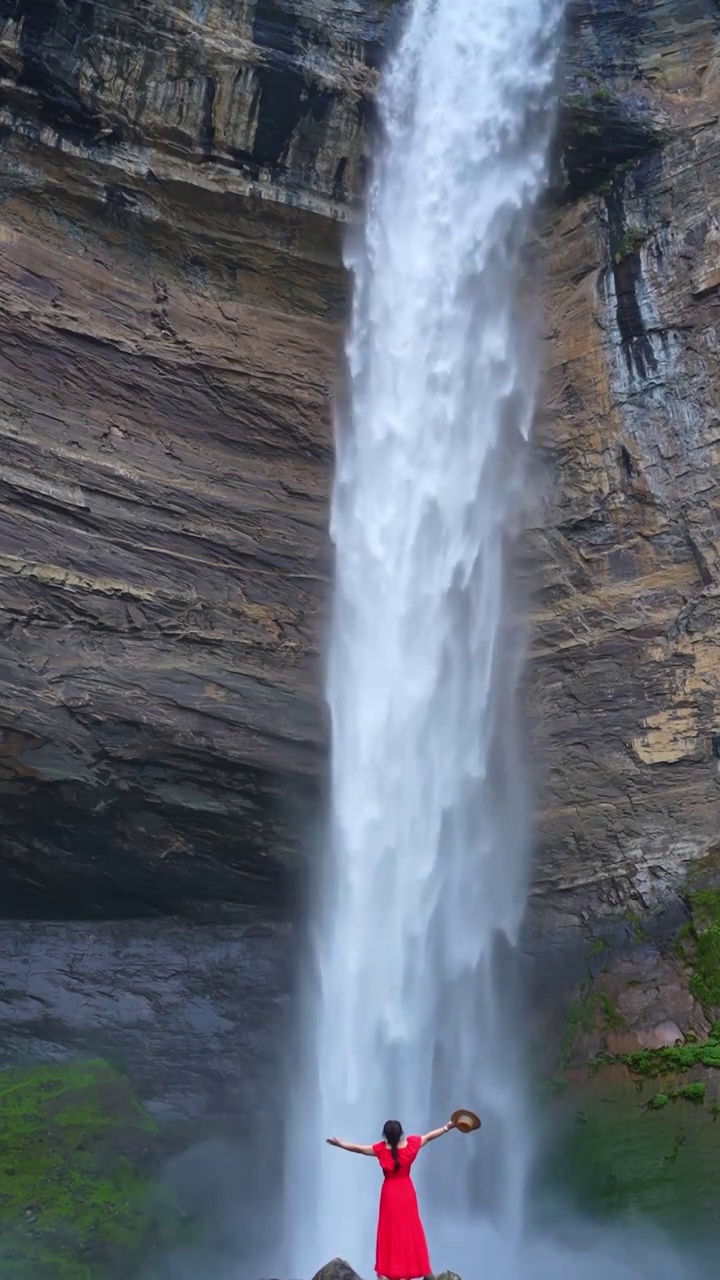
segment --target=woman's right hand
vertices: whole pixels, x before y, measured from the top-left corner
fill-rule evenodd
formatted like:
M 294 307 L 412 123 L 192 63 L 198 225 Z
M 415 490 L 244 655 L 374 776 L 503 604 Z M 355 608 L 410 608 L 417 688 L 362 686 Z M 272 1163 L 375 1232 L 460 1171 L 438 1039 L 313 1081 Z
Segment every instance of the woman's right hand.
M 327 1144 L 338 1147 L 342 1145 L 340 1140 L 336 1137 L 331 1137 L 326 1139 Z

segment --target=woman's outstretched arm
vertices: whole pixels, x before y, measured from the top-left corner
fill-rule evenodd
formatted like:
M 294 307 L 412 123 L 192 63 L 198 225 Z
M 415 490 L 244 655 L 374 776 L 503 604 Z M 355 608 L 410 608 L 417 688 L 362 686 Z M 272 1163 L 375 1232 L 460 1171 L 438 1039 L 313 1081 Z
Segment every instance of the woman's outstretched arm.
M 328 1144 L 332 1145 L 349 1152 L 369 1156 L 375 1155 L 371 1145 L 359 1145 L 345 1142 L 335 1137 L 331 1137 L 326 1140 Z
M 421 1147 L 424 1147 L 428 1143 L 442 1136 L 455 1127 L 451 1120 L 442 1127 L 429 1132 L 421 1137 Z

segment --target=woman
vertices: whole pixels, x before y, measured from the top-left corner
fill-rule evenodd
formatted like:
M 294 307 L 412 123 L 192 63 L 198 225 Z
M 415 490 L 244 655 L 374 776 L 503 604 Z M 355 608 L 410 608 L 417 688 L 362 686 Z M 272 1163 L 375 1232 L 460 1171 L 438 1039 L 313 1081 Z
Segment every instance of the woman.
M 411 1167 L 420 1149 L 455 1127 L 452 1121 L 422 1136 L 404 1136 L 401 1124 L 395 1120 L 388 1120 L 383 1127 L 383 1140 L 373 1145 L 358 1145 L 331 1138 L 327 1140 L 329 1144 L 353 1153 L 377 1157 L 383 1171 L 384 1179 L 380 1197 L 375 1270 L 380 1280 L 419 1280 L 432 1274 L 424 1230 L 420 1219 L 415 1189 L 410 1176 Z

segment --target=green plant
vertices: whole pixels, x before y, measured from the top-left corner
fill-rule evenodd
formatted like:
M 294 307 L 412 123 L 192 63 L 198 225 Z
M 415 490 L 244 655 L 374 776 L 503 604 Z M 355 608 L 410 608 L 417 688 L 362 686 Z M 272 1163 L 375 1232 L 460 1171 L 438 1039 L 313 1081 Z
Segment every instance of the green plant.
M 670 1095 L 659 1091 L 650 1101 L 648 1105 L 652 1110 L 660 1110 L 668 1104 L 670 1100 Z
M 700 1103 L 704 1101 L 706 1090 L 706 1085 L 702 1082 L 696 1082 L 683 1085 L 672 1091 L 670 1096 L 695 1103 Z
M 650 232 L 636 228 L 628 228 L 624 233 L 614 253 L 614 262 L 618 265 L 638 253 L 640 249 L 647 240 L 649 236 Z
M 657 1092 L 647 1105 L 649 1109 L 656 1110 L 663 1109 L 670 1101 L 683 1100 L 696 1104 L 702 1103 L 705 1097 L 706 1087 L 703 1082 L 685 1084 L 669 1090 Z

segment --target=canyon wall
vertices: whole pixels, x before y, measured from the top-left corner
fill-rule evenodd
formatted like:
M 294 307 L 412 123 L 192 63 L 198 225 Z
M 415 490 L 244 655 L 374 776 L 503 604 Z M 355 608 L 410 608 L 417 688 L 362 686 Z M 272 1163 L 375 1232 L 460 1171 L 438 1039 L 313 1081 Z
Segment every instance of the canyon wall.
M 377 69 L 400 12 L 379 0 L 178 0 L 0 2 L 0 306 L 2 313 L 0 408 L 0 764 L 3 912 L 20 916 L 101 918 L 177 912 L 209 920 L 248 909 L 271 921 L 291 912 L 323 785 L 327 737 L 319 687 L 331 557 L 326 530 L 332 449 L 331 412 L 348 291 L 340 247 L 369 163 Z M 720 444 L 717 318 L 720 295 L 720 11 L 713 0 L 577 0 L 569 6 L 553 193 L 540 214 L 529 269 L 542 284 L 544 386 L 535 448 L 544 508 L 529 548 L 535 577 L 532 700 L 540 808 L 532 905 L 547 937 L 577 939 L 630 912 L 686 911 L 679 895 L 689 867 L 712 867 L 719 840 L 718 464 Z
M 689 865 L 712 852 L 720 840 L 720 686 L 718 345 L 720 169 L 720 15 L 714 3 L 588 4 L 571 9 L 565 103 L 566 196 L 546 217 L 538 239 L 546 273 L 545 391 L 537 442 L 552 492 L 544 531 L 535 539 L 545 568 L 536 617 L 534 697 L 544 768 L 543 844 L 537 863 L 536 893 L 547 896 L 562 923 L 660 906 L 684 880 Z

